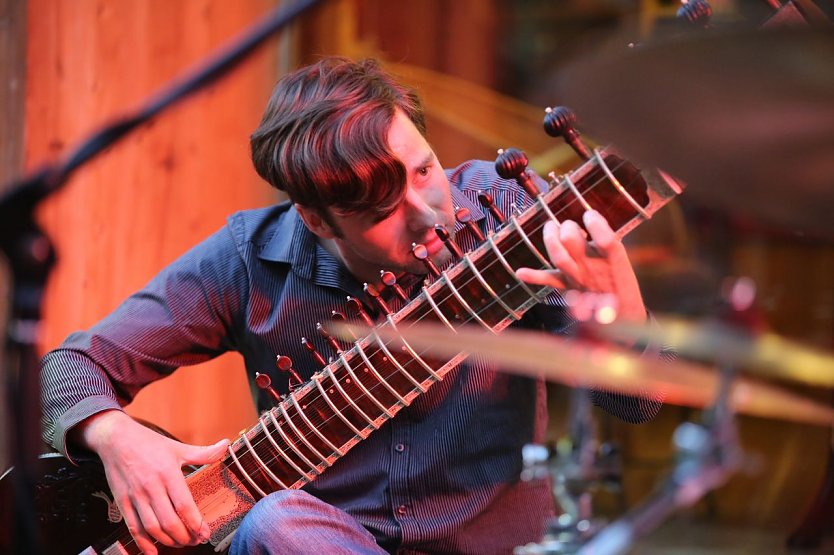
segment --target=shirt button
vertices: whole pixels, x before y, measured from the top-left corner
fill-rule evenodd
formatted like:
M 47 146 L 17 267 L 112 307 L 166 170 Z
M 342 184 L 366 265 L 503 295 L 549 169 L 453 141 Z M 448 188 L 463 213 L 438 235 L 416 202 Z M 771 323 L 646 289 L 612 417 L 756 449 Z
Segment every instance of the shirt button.
M 405 445 L 401 443 L 397 443 L 394 448 L 397 452 L 401 453 L 405 451 Z
M 404 516 L 407 512 L 407 508 L 405 505 L 401 505 L 397 508 L 397 512 L 400 516 Z

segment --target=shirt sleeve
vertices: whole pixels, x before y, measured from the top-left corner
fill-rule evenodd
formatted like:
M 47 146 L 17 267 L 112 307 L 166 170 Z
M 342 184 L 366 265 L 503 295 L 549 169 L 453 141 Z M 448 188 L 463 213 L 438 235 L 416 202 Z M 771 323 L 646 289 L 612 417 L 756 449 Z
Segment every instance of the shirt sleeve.
M 644 423 L 653 419 L 663 406 L 664 394 L 660 391 L 646 389 L 643 395 L 629 395 L 608 389 L 597 387 L 589 391 L 592 403 L 610 414 L 628 423 Z M 543 303 L 535 306 L 528 312 L 538 327 L 559 335 L 570 336 L 573 332 L 576 322 L 555 290 Z M 640 357 L 655 357 L 668 362 L 676 360 L 676 352 L 670 347 L 651 343 L 637 347 L 642 349 Z M 650 325 L 656 325 L 652 315 L 648 314 Z
M 105 410 L 120 409 L 132 400 L 142 387 L 171 373 L 180 366 L 198 364 L 234 348 L 242 314 L 248 283 L 246 268 L 228 227 L 224 228 L 187 252 L 159 273 L 148 285 L 128 298 L 114 311 L 90 329 L 71 334 L 60 347 L 46 354 L 41 361 L 42 373 L 43 434 L 45 441 L 69 456 L 66 435 L 73 426 L 92 415 Z

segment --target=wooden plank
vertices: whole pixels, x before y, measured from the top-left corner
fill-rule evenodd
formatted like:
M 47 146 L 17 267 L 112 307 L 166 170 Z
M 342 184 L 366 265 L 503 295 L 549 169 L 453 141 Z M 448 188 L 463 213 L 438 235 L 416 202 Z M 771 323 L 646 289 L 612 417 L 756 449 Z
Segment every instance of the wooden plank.
M 158 118 L 82 169 L 40 212 L 41 221 L 55 241 L 60 259 L 47 290 L 43 349 L 54 348 L 68 333 L 95 323 L 132 292 L 143 286 L 159 269 L 224 224 L 227 215 L 240 209 L 271 204 L 278 196 L 256 176 L 248 157 L 248 136 L 257 124 L 275 79 L 275 46 L 273 42 L 220 82 Z M 274 7 L 272 0 L 250 0 L 232 3 L 219 0 L 118 2 L 33 0 L 30 4 L 28 73 L 30 85 L 26 100 L 26 162 L 29 167 L 62 154 L 103 123 L 133 107 Z M 223 357 L 209 364 L 183 370 L 142 392 L 128 412 L 164 427 L 183 441 L 210 443 L 256 421 L 240 357 Z
M 0 0 L 0 193 L 10 186 L 12 180 L 21 174 L 23 163 L 23 112 L 25 77 L 26 19 L 26 0 Z M 8 466 L 11 456 L 7 451 L 8 431 L 5 424 L 11 421 L 7 409 L 6 402 L 0 402 L 0 419 L 4 424 L 0 426 L 0 470 Z M 4 315 L 0 320 L 0 329 L 5 329 L 5 315 L 8 314 L 9 282 L 5 260 L 0 266 L 0 314 Z M 0 397 L 3 401 L 7 398 L 5 373 L 0 372 Z

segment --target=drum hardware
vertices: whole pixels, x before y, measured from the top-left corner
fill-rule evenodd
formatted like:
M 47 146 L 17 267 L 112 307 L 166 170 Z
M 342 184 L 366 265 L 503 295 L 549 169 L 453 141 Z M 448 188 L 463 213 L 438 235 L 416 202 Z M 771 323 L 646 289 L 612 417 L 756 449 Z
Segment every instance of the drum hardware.
M 611 443 L 599 443 L 591 411 L 590 399 L 586 390 L 577 388 L 572 391 L 568 434 L 562 438 L 551 448 L 535 444 L 526 445 L 521 452 L 524 466 L 521 476 L 522 481 L 549 479 L 556 504 L 562 513 L 548 521 L 544 537 L 540 543 L 530 543 L 514 548 L 513 555 L 556 555 L 576 553 L 579 548 L 606 525 L 604 519 L 595 519 L 592 514 L 592 493 L 598 486 L 618 490 L 621 486 L 622 467 L 619 450 Z
M 687 422 L 680 424 L 672 436 L 677 453 L 675 466 L 654 495 L 621 518 L 608 525 L 588 541 L 576 552 L 580 555 L 616 555 L 628 552 L 637 540 L 647 535 L 678 509 L 689 507 L 709 492 L 719 487 L 742 466 L 743 454 L 739 445 L 734 414 L 729 401 L 735 373 L 731 366 L 725 366 L 721 374 L 721 384 L 715 403 L 706 413 L 701 423 Z

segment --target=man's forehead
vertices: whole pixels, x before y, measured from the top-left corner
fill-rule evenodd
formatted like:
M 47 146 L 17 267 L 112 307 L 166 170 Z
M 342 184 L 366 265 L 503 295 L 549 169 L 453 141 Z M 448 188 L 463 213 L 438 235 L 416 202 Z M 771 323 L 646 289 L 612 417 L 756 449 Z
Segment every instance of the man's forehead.
M 420 151 L 427 150 L 431 150 L 425 139 L 413 123 L 399 108 L 395 113 L 388 130 L 387 137 L 387 141 L 390 149 L 399 156 L 420 154 Z

